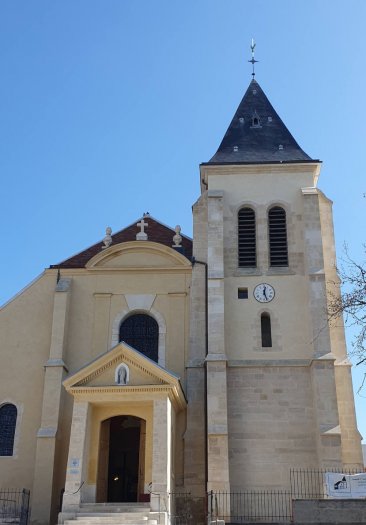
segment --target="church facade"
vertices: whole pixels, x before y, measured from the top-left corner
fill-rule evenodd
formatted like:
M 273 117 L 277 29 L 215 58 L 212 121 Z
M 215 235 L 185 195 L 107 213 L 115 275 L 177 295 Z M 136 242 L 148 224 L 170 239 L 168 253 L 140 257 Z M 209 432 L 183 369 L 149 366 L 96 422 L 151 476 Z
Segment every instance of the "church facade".
M 0 486 L 5 487 L 28 487 L 31 491 L 31 522 L 45 524 L 77 515 L 83 504 L 150 501 L 151 509 L 157 511 L 162 499 L 169 501 L 168 493 L 187 491 L 198 497 L 209 491 L 236 491 L 256 489 L 287 489 L 290 468 L 363 468 L 360 438 L 356 423 L 350 366 L 346 353 L 343 323 L 327 324 L 327 303 L 338 292 L 331 201 L 316 187 L 322 163 L 309 157 L 295 141 L 257 82 L 253 78 L 214 157 L 200 166 L 201 194 L 193 207 L 193 240 L 147 214 L 114 235 L 108 229 L 104 240 L 50 268 L 0 310 L 1 347 L 0 388 Z

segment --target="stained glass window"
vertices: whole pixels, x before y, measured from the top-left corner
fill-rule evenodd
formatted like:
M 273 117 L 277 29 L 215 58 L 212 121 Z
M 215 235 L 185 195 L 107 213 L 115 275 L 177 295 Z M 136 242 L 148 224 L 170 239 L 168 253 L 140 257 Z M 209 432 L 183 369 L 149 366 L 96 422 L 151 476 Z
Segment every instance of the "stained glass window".
M 12 404 L 5 404 L 0 407 L 0 456 L 13 456 L 14 439 L 16 423 L 17 415 L 17 411 L 16 407 Z
M 119 335 L 119 341 L 123 341 L 156 362 L 158 362 L 158 348 L 159 328 L 157 322 L 151 316 L 144 314 L 136 314 L 129 317 L 121 323 Z

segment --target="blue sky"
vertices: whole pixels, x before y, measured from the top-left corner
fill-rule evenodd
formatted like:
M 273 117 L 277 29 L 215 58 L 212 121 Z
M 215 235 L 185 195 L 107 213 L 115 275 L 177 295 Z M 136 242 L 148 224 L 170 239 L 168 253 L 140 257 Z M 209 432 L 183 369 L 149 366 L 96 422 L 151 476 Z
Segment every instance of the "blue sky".
M 347 241 L 351 255 L 361 260 L 365 231 L 364 164 L 366 109 L 365 101 L 366 5 L 365 0 L 266 0 L 107 0 L 0 0 L 0 168 L 2 201 L 0 227 L 2 243 L 0 304 L 7 300 L 50 264 L 54 264 L 102 238 L 108 224 L 115 231 L 132 222 L 146 210 L 169 225 L 181 224 L 184 234 L 192 233 L 191 206 L 199 194 L 198 163 L 206 161 L 214 154 L 250 80 L 249 45 L 253 35 L 256 41 L 257 79 L 277 111 L 304 150 L 324 162 L 318 186 L 333 200 L 338 255 L 342 254 L 343 243 Z M 366 436 L 365 399 L 356 395 L 360 431 Z M 364 370 L 358 367 L 354 382 L 359 386 Z

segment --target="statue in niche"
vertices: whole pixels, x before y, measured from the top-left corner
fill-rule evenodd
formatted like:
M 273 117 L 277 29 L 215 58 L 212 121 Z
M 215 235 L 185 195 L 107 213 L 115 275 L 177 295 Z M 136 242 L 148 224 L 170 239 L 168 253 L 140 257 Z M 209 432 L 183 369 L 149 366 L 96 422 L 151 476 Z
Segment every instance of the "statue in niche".
M 127 366 L 123 365 L 117 369 L 116 378 L 116 383 L 119 385 L 127 385 L 128 383 L 129 378 L 128 375 L 128 370 Z

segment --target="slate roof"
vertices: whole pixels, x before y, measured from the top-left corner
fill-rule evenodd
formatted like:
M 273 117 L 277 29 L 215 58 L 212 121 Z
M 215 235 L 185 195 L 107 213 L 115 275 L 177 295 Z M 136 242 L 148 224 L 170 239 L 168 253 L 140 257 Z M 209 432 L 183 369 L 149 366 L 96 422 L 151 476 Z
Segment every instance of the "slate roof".
M 167 246 L 172 247 L 173 243 L 173 237 L 175 234 L 175 230 L 163 224 L 150 216 L 143 216 L 144 220 L 149 224 L 145 231 L 148 233 L 148 241 L 156 242 Z M 50 265 L 50 268 L 84 268 L 87 262 L 94 256 L 101 251 L 103 244 L 101 239 L 99 242 L 93 245 L 77 254 L 58 264 Z M 136 241 L 136 234 L 141 230 L 136 225 L 141 219 L 140 217 L 132 224 L 124 229 L 117 232 L 112 235 L 112 246 L 116 244 L 132 241 Z M 182 234 L 182 245 L 184 249 L 183 255 L 190 259 L 192 255 L 192 239 Z M 142 243 L 145 241 L 138 241 Z
M 231 163 L 238 164 L 242 163 L 291 162 L 312 162 L 313 160 L 301 149 L 276 112 L 263 91 L 257 81 L 253 79 L 250 84 L 242 100 L 216 153 L 207 164 L 220 164 Z

